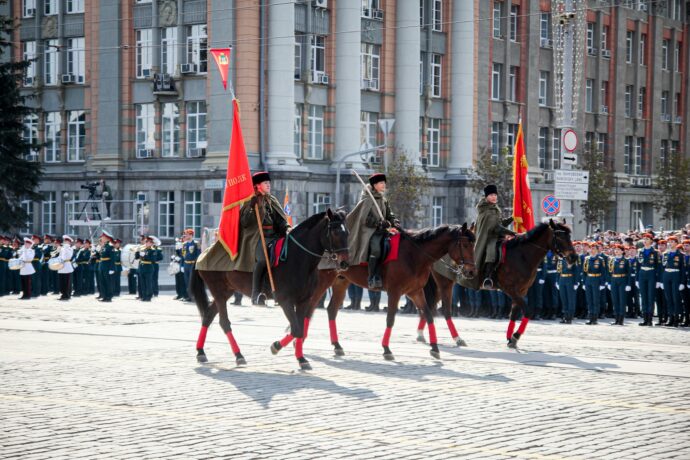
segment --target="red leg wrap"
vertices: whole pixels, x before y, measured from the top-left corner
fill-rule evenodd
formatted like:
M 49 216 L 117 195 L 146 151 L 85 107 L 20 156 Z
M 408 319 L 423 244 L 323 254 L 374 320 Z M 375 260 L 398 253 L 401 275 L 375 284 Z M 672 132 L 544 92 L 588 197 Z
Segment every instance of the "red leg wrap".
M 447 318 L 449 319 L 446 319 L 446 322 L 452 338 L 454 339 L 458 337 L 458 333 L 451 318 Z
M 303 345 L 304 339 L 299 338 L 295 340 L 295 357 L 299 359 L 303 357 Z
M 430 323 L 428 326 L 429 334 L 429 340 L 430 344 L 436 344 L 437 342 L 437 337 L 435 325 L 434 323 Z
M 293 340 L 293 336 L 291 334 L 287 334 L 283 339 L 281 339 L 279 343 L 280 343 L 281 347 L 285 347 Z
M 204 326 L 202 326 L 199 334 L 196 346 L 197 349 L 203 349 L 207 335 L 208 327 Z
M 417 331 L 422 331 L 425 327 L 426 326 L 426 322 L 425 318 L 421 317 L 419 321 L 417 329 L 419 330 Z
M 523 316 L 523 319 L 522 319 L 517 332 L 521 335 L 523 335 L 527 326 L 528 322 L 529 322 L 529 318 Z
M 386 328 L 382 342 L 382 346 L 387 347 L 389 346 L 390 339 L 392 331 L 392 328 Z
M 512 336 L 515 329 L 516 324 L 515 321 L 511 320 L 510 319 L 507 331 L 507 339 L 510 340 Z
M 303 335 L 303 340 L 306 340 L 308 335 L 308 331 L 310 323 L 310 319 L 306 317 L 304 318 Z
M 227 334 L 226 334 L 233 352 L 235 354 L 239 353 L 240 351 L 239 347 L 233 335 L 232 331 L 228 331 Z
M 335 320 L 329 320 L 329 325 L 330 337 L 331 343 L 335 343 L 338 342 L 338 335 Z

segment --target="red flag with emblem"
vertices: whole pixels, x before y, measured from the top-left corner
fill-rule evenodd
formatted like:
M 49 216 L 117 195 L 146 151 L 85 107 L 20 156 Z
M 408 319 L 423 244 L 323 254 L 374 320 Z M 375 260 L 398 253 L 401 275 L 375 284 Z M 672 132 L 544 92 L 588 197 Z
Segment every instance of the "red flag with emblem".
M 231 48 L 214 48 L 210 50 L 210 51 L 218 67 L 221 76 L 224 89 L 227 89 L 227 84 L 229 69 L 230 58 Z
M 534 227 L 534 216 L 532 202 L 531 191 L 528 178 L 528 165 L 525 150 L 522 126 L 521 121 L 518 126 L 518 131 L 513 154 L 514 159 L 513 168 L 513 209 L 514 225 L 515 231 L 520 233 L 528 231 Z
M 233 260 L 237 257 L 238 249 L 240 208 L 243 203 L 251 199 L 254 193 L 248 161 L 240 123 L 238 102 L 233 98 L 233 122 L 223 201 L 218 233 L 219 240 Z

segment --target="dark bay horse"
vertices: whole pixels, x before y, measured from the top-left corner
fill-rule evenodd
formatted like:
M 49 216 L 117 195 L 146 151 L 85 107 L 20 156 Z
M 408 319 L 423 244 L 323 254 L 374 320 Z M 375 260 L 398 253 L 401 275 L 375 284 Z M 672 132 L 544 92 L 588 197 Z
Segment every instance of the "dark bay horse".
M 293 229 L 288 235 L 284 244 L 288 247 L 289 258 L 273 269 L 273 276 L 276 288 L 275 299 L 280 305 L 290 324 L 292 336 L 300 339 L 303 335 L 304 318 L 311 310 L 311 300 L 318 283 L 317 266 L 326 250 L 339 266 L 346 267 L 348 256 L 348 233 L 345 224 L 346 213 L 342 211 L 328 211 L 313 215 Z M 226 302 L 237 290 L 250 297 L 252 288 L 252 273 L 236 271 L 207 271 L 194 269 L 190 284 L 190 289 L 202 318 L 202 324 L 197 343 L 197 361 L 208 362 L 203 348 L 208 330 L 216 315 L 220 316 L 219 323 L 229 341 L 238 364 L 247 364 L 233 335 L 227 311 Z M 309 364 L 303 356 L 300 349 L 296 348 L 295 355 L 303 368 L 308 368 Z M 212 303 L 208 299 L 205 287 L 209 289 L 214 299 Z
M 432 264 L 448 253 L 458 269 L 467 277 L 474 277 L 474 235 L 464 223 L 461 227 L 444 225 L 433 229 L 428 229 L 412 232 L 402 231 L 397 260 L 384 264 L 382 268 L 383 288 L 388 294 L 388 302 L 386 327 L 382 343 L 384 359 L 394 360 L 389 344 L 400 297 L 406 294 L 427 319 L 430 330 L 431 355 L 436 358 L 440 358 L 432 315 L 426 304 L 423 289 L 431 271 Z M 308 332 L 309 321 L 318 302 L 329 287 L 333 286 L 333 293 L 328 306 L 328 313 L 331 342 L 334 346 L 336 355 L 344 355 L 344 351 L 339 343 L 335 321 L 349 284 L 354 283 L 367 289 L 368 269 L 366 265 L 353 266 L 339 273 L 334 270 L 319 270 L 319 284 L 312 299 L 312 308 L 305 321 L 305 340 Z M 276 353 L 293 339 L 289 335 L 271 346 L 272 352 Z
M 566 260 L 569 265 L 577 262 L 577 257 L 570 238 L 571 232 L 570 228 L 562 224 L 550 220 L 548 224 L 544 223 L 538 225 L 528 232 L 507 242 L 505 259 L 498 267 L 495 275 L 497 287 L 510 297 L 512 302 L 511 314 L 506 336 L 508 341 L 508 347 L 516 349 L 518 341 L 525 331 L 527 324 L 534 314 L 533 308 L 527 305 L 524 299 L 536 276 L 538 266 L 549 250 Z M 445 315 L 450 313 L 452 290 L 454 282 L 436 273 L 430 280 L 425 290 L 430 309 L 434 308 L 439 297 L 441 298 Z M 524 315 L 515 333 L 516 320 L 520 313 Z M 420 328 L 423 329 L 423 317 L 420 321 Z M 435 290 L 431 285 L 436 284 Z

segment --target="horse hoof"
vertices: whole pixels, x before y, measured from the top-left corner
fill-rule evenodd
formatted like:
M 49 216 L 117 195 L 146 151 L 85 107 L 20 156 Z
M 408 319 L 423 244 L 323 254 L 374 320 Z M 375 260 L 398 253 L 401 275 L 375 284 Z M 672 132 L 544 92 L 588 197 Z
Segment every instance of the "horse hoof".
M 384 353 L 383 356 L 385 360 L 390 361 L 394 361 L 395 359 L 393 354 L 391 353 Z
M 426 343 L 426 340 L 424 336 L 422 335 L 418 335 L 416 341 L 422 343 Z
M 335 348 L 334 351 L 335 356 L 341 357 L 346 355 L 343 349 L 341 348 Z
M 462 338 L 458 337 L 456 340 L 456 346 L 459 347 L 467 347 L 467 343 Z
M 306 371 L 312 370 L 312 366 L 310 364 L 306 359 L 307 358 L 301 357 L 303 358 L 298 358 L 300 369 Z
M 513 338 L 511 338 L 508 342 L 507 347 L 513 349 L 517 349 L 517 340 Z
M 238 355 L 236 355 L 236 365 L 240 366 L 241 365 L 245 365 L 247 364 L 246 360 L 242 355 L 238 353 Z
M 207 363 L 208 361 L 208 360 L 205 354 L 198 354 L 196 357 L 198 363 Z
M 436 359 L 440 359 L 440 352 L 438 351 L 430 350 L 430 353 L 432 357 Z
M 276 341 L 270 345 L 270 350 L 273 355 L 277 355 L 278 353 L 282 348 L 280 342 Z

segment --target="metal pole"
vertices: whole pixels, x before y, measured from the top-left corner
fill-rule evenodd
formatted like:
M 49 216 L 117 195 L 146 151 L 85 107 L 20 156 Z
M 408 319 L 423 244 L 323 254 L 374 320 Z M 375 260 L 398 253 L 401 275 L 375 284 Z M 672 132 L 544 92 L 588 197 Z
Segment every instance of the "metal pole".
M 571 164 L 563 164 L 563 156 L 568 153 L 565 148 L 565 143 L 563 137 L 566 131 L 574 127 L 573 112 L 573 85 L 574 51 L 575 13 L 573 7 L 573 0 L 565 0 L 565 6 L 562 18 L 565 22 L 563 26 L 563 70 L 562 101 L 561 134 L 560 153 L 561 157 L 560 168 L 567 170 L 571 170 Z M 573 210 L 571 200 L 562 200 L 559 217 L 566 218 L 573 218 Z
M 336 208 L 340 206 L 341 195 L 340 186 L 340 172 L 343 165 L 346 159 L 354 156 L 374 152 L 383 148 L 387 148 L 387 142 L 384 144 L 360 151 L 350 153 L 343 156 L 336 162 L 336 182 L 335 189 L 336 195 L 335 206 Z M 384 162 L 385 160 L 385 152 L 384 154 Z

